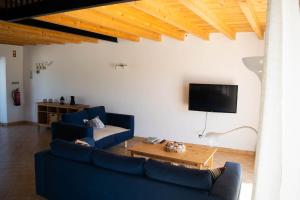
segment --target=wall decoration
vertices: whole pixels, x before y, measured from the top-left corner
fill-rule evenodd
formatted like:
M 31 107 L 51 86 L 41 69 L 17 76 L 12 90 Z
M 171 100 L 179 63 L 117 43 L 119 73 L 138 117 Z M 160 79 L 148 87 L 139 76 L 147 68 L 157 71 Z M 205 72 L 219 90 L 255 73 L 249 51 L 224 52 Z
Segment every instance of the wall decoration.
M 35 69 L 37 74 L 41 73 L 40 72 L 40 71 L 48 69 L 46 68 L 50 66 L 53 64 L 53 61 L 47 61 L 43 62 L 35 63 Z
M 13 57 L 16 58 L 17 54 L 16 55 L 16 50 L 13 50 Z

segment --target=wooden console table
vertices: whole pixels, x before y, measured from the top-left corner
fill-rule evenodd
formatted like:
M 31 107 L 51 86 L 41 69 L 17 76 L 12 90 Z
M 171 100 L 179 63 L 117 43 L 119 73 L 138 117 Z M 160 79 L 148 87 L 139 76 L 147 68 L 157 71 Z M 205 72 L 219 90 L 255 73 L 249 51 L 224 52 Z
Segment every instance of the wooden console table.
M 62 105 L 58 103 L 48 103 L 38 102 L 37 105 L 37 118 L 39 127 L 43 126 L 46 127 L 50 127 L 52 122 L 60 121 L 61 120 L 61 116 L 63 113 L 76 112 L 84 110 L 84 109 L 90 107 L 87 105 L 83 105 L 79 104 L 75 105 L 64 104 Z

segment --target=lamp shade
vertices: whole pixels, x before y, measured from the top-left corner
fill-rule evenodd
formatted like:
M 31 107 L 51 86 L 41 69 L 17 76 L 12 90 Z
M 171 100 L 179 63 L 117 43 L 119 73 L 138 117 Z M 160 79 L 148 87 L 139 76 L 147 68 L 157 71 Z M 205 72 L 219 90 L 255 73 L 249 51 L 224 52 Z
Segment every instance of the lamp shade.
M 262 56 L 255 56 L 253 57 L 246 57 L 242 58 L 242 60 L 244 64 L 248 69 L 256 74 L 261 81 L 262 79 L 263 69 L 264 61 L 264 57 Z

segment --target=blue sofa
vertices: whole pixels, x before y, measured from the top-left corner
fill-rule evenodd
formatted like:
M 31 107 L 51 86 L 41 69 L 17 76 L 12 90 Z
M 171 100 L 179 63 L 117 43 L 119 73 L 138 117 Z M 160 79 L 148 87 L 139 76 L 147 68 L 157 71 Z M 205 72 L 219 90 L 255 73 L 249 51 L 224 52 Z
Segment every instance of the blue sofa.
M 54 140 L 51 144 L 51 149 L 35 154 L 36 193 L 42 196 L 49 200 L 64 200 L 68 199 L 77 200 L 122 200 L 126 199 L 135 200 L 181 200 L 185 199 L 192 200 L 238 200 L 241 183 L 241 168 L 239 164 L 228 162 L 225 165 L 225 170 L 217 180 L 213 180 L 211 173 L 207 170 L 190 169 L 163 163 L 150 159 L 127 157 L 113 154 L 97 149 L 73 144 L 73 143 L 61 140 Z
M 107 113 L 104 106 L 97 107 L 89 108 L 83 111 L 79 112 L 71 113 L 67 113 L 63 114 L 61 122 L 52 123 L 51 127 L 52 135 L 52 139 L 61 139 L 69 141 L 73 141 L 77 139 L 88 138 L 94 138 L 95 134 L 94 128 L 84 124 L 84 119 L 92 119 L 98 116 L 103 123 L 112 127 L 116 127 L 124 129 L 116 134 L 108 135 L 107 136 L 95 141 L 95 147 L 102 149 L 108 148 L 123 142 L 134 137 L 134 116 L 130 115 L 119 114 L 111 113 Z

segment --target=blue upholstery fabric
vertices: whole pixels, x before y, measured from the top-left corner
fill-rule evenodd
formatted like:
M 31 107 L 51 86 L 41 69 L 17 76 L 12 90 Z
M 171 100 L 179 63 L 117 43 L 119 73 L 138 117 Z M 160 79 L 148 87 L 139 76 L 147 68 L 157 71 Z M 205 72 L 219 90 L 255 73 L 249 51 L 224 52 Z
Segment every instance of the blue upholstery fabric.
M 115 126 L 121 127 L 132 130 L 134 133 L 134 116 L 132 115 L 119 114 L 113 113 L 107 113 L 107 124 Z
M 96 166 L 104 168 L 109 170 L 126 173 L 129 174 L 140 175 L 144 175 L 144 167 L 145 159 L 143 158 L 135 158 L 129 157 L 113 154 L 99 150 L 95 150 L 93 153 L 92 157 L 92 161 Z
M 191 169 L 160 162 L 150 159 L 145 165 L 145 174 L 150 178 L 160 181 L 170 183 L 202 190 L 209 190 L 212 186 L 212 178 L 211 173 L 207 170 L 203 170 Z
M 100 120 L 105 124 L 107 124 L 107 120 L 106 116 L 105 107 L 103 106 L 97 106 L 99 107 L 95 107 L 87 109 L 88 117 L 88 119 L 92 119 L 98 116 L 99 116 Z
M 239 165 L 234 163 L 226 164 L 225 172 L 221 175 L 212 188 L 213 192 L 201 190 L 154 180 L 144 176 L 133 175 L 126 173 L 117 172 L 99 167 L 95 166 L 91 163 L 78 162 L 56 156 L 47 150 L 36 154 L 35 159 L 37 193 L 49 200 L 64 200 L 68 199 L 77 200 L 122 200 L 126 199 L 135 200 L 159 200 L 164 199 L 181 200 L 185 199 L 192 200 L 237 200 L 235 194 L 239 193 L 240 186 L 235 180 L 240 180 Z M 220 181 L 223 184 L 216 184 Z M 228 188 L 231 188 L 226 192 Z
M 46 164 L 45 160 L 47 159 L 47 155 L 51 154 L 50 153 L 50 150 L 44 150 L 46 151 L 42 151 L 34 155 L 35 163 L 35 182 L 37 195 L 38 194 L 42 195 L 40 196 L 45 196 L 46 194 L 46 186 L 45 171 L 46 169 L 45 162 Z
M 95 147 L 95 140 L 91 137 L 84 137 L 86 138 L 81 138 L 80 140 L 85 142 L 89 144 L 91 148 L 92 147 Z
M 99 149 L 106 149 L 119 144 L 127 140 L 132 138 L 133 136 L 133 135 L 132 131 L 125 131 L 120 133 L 108 136 L 99 140 L 95 142 L 95 146 Z
M 216 181 L 211 191 L 212 194 L 216 196 L 221 197 L 225 200 L 238 200 L 239 198 L 241 184 L 242 180 L 241 179 L 242 175 L 241 168 L 240 164 L 236 163 L 228 162 L 225 165 L 225 170 L 222 174 Z
M 83 111 L 71 113 L 64 113 L 62 116 L 62 122 L 75 124 L 78 125 L 84 125 L 83 119 L 84 120 L 89 118 L 88 112 L 85 110 Z
M 51 147 L 51 153 L 56 156 L 71 160 L 75 161 L 86 162 L 90 162 L 91 160 L 93 148 L 80 145 L 76 144 L 75 143 L 57 139 L 57 140 L 52 141 L 50 145 Z
M 149 179 L 143 176 L 139 176 L 116 172 L 84 163 L 76 162 L 56 157 L 50 154 L 45 156 L 44 163 L 45 168 L 38 170 L 45 173 L 45 177 L 44 181 L 45 185 L 45 192 L 42 196 L 49 200 L 64 200 L 68 199 L 77 200 L 122 200 L 126 199 L 135 200 L 158 200 L 165 199 L 180 200 L 184 199 L 195 200 L 216 200 L 213 198 L 208 196 L 208 192 L 185 187 L 181 187 L 176 185 L 159 182 Z M 39 164 L 38 168 L 42 168 Z
M 100 115 L 100 119 L 106 124 L 120 127 L 124 128 L 129 129 L 129 131 L 125 131 L 121 133 L 112 135 L 104 138 L 95 142 L 95 146 L 98 148 L 105 149 L 121 143 L 129 139 L 133 138 L 134 134 L 134 116 L 130 115 L 119 114 L 111 113 L 105 113 L 105 108 L 102 106 L 98 106 L 100 107 L 90 108 L 85 111 L 77 113 L 70 113 L 62 115 L 62 122 L 57 122 L 52 124 L 52 139 L 61 139 L 71 141 L 78 139 L 89 137 L 93 138 L 93 128 L 82 124 L 83 119 L 88 119 L 93 118 Z M 68 123 L 64 122 L 68 120 Z
M 52 140 L 56 139 L 60 139 L 70 141 L 75 141 L 73 140 L 89 137 L 93 138 L 93 128 L 88 126 L 82 125 L 73 124 L 61 122 L 55 122 L 51 124 Z

